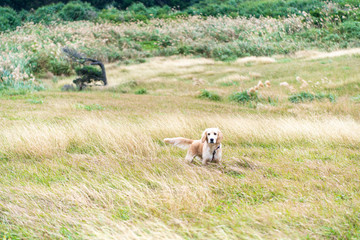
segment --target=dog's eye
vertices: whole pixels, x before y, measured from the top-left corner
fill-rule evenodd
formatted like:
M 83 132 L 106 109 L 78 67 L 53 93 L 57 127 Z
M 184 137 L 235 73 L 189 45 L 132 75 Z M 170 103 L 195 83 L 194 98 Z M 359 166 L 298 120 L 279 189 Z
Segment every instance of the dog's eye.
M 210 133 L 207 134 L 210 135 Z
M 217 133 L 214 133 L 214 135 L 217 135 Z

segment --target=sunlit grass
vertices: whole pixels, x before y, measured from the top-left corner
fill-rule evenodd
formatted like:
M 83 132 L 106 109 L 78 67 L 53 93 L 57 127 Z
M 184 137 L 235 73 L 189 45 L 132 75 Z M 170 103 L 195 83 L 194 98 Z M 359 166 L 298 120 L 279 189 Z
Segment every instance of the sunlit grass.
M 90 88 L 82 92 L 60 92 L 61 86 L 70 82 L 71 78 L 62 78 L 56 83 L 44 81 L 52 87 L 46 91 L 13 96 L 1 96 L 0 115 L 0 237 L 7 239 L 248 239 L 350 239 L 359 237 L 360 187 L 359 183 L 360 117 L 357 102 L 351 98 L 358 95 L 357 85 L 359 58 L 344 56 L 323 64 L 321 60 L 304 60 L 278 61 L 270 63 L 254 62 L 248 65 L 241 61 L 226 63 L 203 59 L 157 58 L 142 64 L 125 66 L 107 65 L 110 86 Z M 185 151 L 163 143 L 162 138 L 180 136 L 198 140 L 206 127 L 219 127 L 224 134 L 222 165 L 203 166 L 197 161 L 191 165 L 184 162 Z M 336 102 L 317 101 L 294 104 L 287 99 L 292 93 L 278 84 L 285 81 L 294 86 L 299 94 L 302 90 L 296 76 L 300 76 L 310 84 L 305 91 L 332 93 L 338 97 Z M 256 92 L 263 99 L 277 99 L 276 105 L 261 100 L 251 106 L 230 101 L 228 97 L 235 92 L 244 92 L 260 82 L 271 81 L 271 86 L 262 88 Z M 197 98 L 202 88 L 221 95 L 220 102 Z M 139 89 L 146 89 L 147 94 L 134 94 Z M 218 83 L 235 81 L 239 84 L 222 85 Z M 252 73 L 260 73 L 256 79 Z

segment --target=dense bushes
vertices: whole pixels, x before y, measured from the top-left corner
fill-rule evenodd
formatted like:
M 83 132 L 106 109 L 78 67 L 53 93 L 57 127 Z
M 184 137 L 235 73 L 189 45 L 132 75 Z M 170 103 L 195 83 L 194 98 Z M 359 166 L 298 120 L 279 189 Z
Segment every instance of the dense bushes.
M 2 31 L 9 30 L 13 30 L 18 26 L 21 24 L 21 20 L 17 15 L 17 14 L 13 9 L 5 7 L 0 7 L 0 32 Z
M 301 93 L 294 94 L 290 96 L 289 97 L 289 101 L 293 103 L 311 102 L 315 100 L 320 100 L 327 99 L 331 102 L 335 102 L 336 100 L 336 96 L 330 93 L 326 94 L 322 93 L 318 93 L 314 94 L 309 92 L 299 92 Z
M 162 6 L 167 5 L 171 7 L 175 7 L 177 8 L 184 9 L 198 1 L 199 0 L 139 0 L 114 0 L 110 1 L 106 0 L 82 0 L 85 2 L 89 3 L 93 6 L 99 9 L 108 8 L 106 7 L 112 6 L 116 7 L 120 9 L 125 9 L 135 3 L 142 3 L 147 7 Z M 23 9 L 27 10 L 40 8 L 45 5 L 49 5 L 56 2 L 61 2 L 65 4 L 69 2 L 69 0 L 64 0 L 60 1 L 56 0 L 44 0 L 28 1 L 0 0 L 0 6 L 9 6 L 17 10 L 21 10 Z
M 255 103 L 259 101 L 260 99 L 257 93 L 257 92 L 252 93 L 248 93 L 245 89 L 245 91 L 239 92 L 237 92 L 233 94 L 229 97 L 229 100 L 232 101 L 243 104 L 250 102 L 255 102 Z
M 35 11 L 22 11 L 17 14 L 10 8 L 0 8 L 0 32 L 8 29 L 13 30 L 16 26 L 21 25 L 19 21 L 36 23 L 41 22 L 48 24 L 53 21 L 58 20 L 70 21 L 85 20 L 89 20 L 99 22 L 107 21 L 119 23 L 121 22 L 142 21 L 146 22 L 151 19 L 156 18 L 175 18 L 179 16 L 199 15 L 204 16 L 222 16 L 237 17 L 242 16 L 249 17 L 253 16 L 257 18 L 261 16 L 268 17 L 287 17 L 290 15 L 305 15 L 306 18 L 311 18 L 314 24 L 320 27 L 326 27 L 330 24 L 338 24 L 350 20 L 355 22 L 360 21 L 360 17 L 359 2 L 351 0 L 336 0 L 332 2 L 326 1 L 302 0 L 257 0 L 253 1 L 247 0 L 228 0 L 224 1 L 216 0 L 184 1 L 173 0 L 171 1 L 158 1 L 163 3 L 159 5 L 157 1 L 113 1 L 112 5 L 108 5 L 107 1 L 90 1 L 85 2 L 77 1 L 71 1 L 65 4 L 61 2 L 40 7 Z M 343 31 L 352 30 L 347 25 Z M 8 1 L 7 5 L 13 6 Z M 99 7 L 96 10 L 94 6 Z
M 0 44 L 0 75 L 2 68 L 14 73 L 16 81 L 29 81 L 34 77 L 30 74 L 42 74 L 50 72 L 55 75 L 70 75 L 73 71 L 73 67 L 61 54 L 61 47 L 68 46 L 76 48 L 87 56 L 106 62 L 120 61 L 126 64 L 145 61 L 145 58 L 157 56 L 186 55 L 195 55 L 223 61 L 231 61 L 244 56 L 259 56 L 292 53 L 301 50 L 312 48 L 328 50 L 349 47 L 360 47 L 360 24 L 358 20 L 358 9 L 352 5 L 346 5 L 345 0 L 338 3 L 306 0 L 272 1 L 259 0 L 255 1 L 239 0 L 218 1 L 212 0 L 206 7 L 203 0 L 184 11 L 176 11 L 167 6 L 147 7 L 140 2 L 132 5 L 125 11 L 112 7 L 98 11 L 88 3 L 78 1 L 48 5 L 29 12 L 24 10 L 18 14 L 10 8 L 0 8 L 0 31 L 13 30 L 23 22 L 23 26 L 13 33 L 0 33 L 4 44 Z M 282 18 L 260 17 L 235 17 L 250 12 L 267 15 L 275 15 L 283 8 L 295 13 L 300 9 L 308 9 L 310 5 L 315 8 L 309 10 L 313 15 L 304 12 Z M 227 14 L 231 16 L 193 16 L 185 14 L 207 14 L 207 10 L 216 11 L 210 14 Z M 127 24 L 118 24 L 123 22 L 130 22 Z M 76 20 L 91 20 L 81 22 Z
M 1 70 L 3 71 L 0 71 L 0 96 L 6 95 L 10 96 L 15 95 L 22 95 L 28 93 L 26 92 L 43 90 L 44 88 L 42 84 L 31 81 L 17 81 L 14 77 L 11 72 L 5 70 Z
M 220 101 L 221 99 L 221 98 L 216 92 L 212 92 L 205 89 L 203 89 L 198 96 L 198 98 L 207 99 L 214 101 Z
M 340 33 L 345 35 L 346 38 L 351 38 L 360 39 L 360 22 L 350 21 L 346 21 L 348 22 L 344 22 L 340 27 Z
M 97 21 L 107 21 L 119 23 L 121 22 L 125 22 L 142 21 L 146 22 L 151 19 L 158 18 L 166 19 L 169 18 L 175 19 L 176 17 L 182 15 L 182 16 L 187 15 L 186 13 L 173 11 L 169 6 L 158 7 L 154 7 L 146 8 L 144 4 L 140 3 L 137 3 L 132 5 L 124 11 L 121 11 L 115 8 L 110 8 L 101 10 L 98 17 Z
M 88 57 L 98 59 L 103 62 L 119 61 L 125 64 L 145 62 L 145 58 L 157 56 L 186 55 L 195 55 L 223 61 L 231 61 L 243 56 L 268 56 L 276 54 L 286 54 L 310 48 L 330 50 L 345 47 L 360 47 L 360 42 L 358 41 L 359 23 L 350 20 L 327 29 L 314 28 L 311 22 L 304 21 L 302 16 L 293 16 L 285 19 L 263 18 L 253 18 L 209 17 L 205 19 L 201 17 L 193 17 L 170 20 L 154 19 L 145 24 L 130 23 L 121 25 L 109 23 L 104 24 L 94 23 L 90 21 L 78 22 L 68 22 L 55 24 L 48 28 L 41 23 L 37 24 L 28 23 L 13 33 L 4 33 L 0 36 L 5 44 L 0 44 L 0 65 L 10 71 L 17 66 L 20 73 L 18 79 L 28 81 L 30 74 L 45 74 L 50 72 L 54 75 L 70 75 L 73 71 L 73 66 L 66 60 L 61 52 L 62 47 L 67 46 L 77 49 Z
M 86 3 L 79 1 L 73 1 L 66 4 L 61 3 L 53 4 L 49 5 L 38 8 L 35 12 L 29 12 L 24 10 L 20 12 L 19 17 L 25 22 L 29 22 L 49 24 L 54 21 L 61 21 L 59 20 L 68 21 L 91 20 L 97 19 L 97 10 L 88 3 Z
M 36 23 L 42 22 L 46 24 L 48 24 L 55 20 L 59 19 L 59 12 L 63 9 L 64 5 L 63 3 L 59 3 L 57 4 L 53 4 L 39 8 L 32 14 L 28 13 L 30 12 L 23 11 L 24 16 L 24 20 L 29 21 Z
M 106 21 L 119 23 L 123 22 L 146 21 L 155 18 L 164 18 L 162 19 L 170 18 L 174 19 L 178 16 L 186 16 L 187 14 L 183 12 L 175 11 L 166 5 L 162 7 L 157 6 L 148 8 L 142 3 L 135 3 L 125 10 L 122 11 L 116 8 L 112 7 L 100 10 L 96 9 L 88 3 L 79 1 L 73 1 L 66 4 L 60 3 L 43 6 L 34 11 L 21 10 L 18 14 L 12 9 L 7 7 L 5 8 L 0 7 L 0 31 L 13 30 L 22 23 L 29 22 L 48 24 L 52 23 L 54 21 L 71 21 L 88 20 L 96 22 L 102 22 Z
M 68 21 L 89 20 L 91 20 L 96 19 L 97 15 L 95 8 L 92 7 L 89 3 L 85 3 L 78 1 L 74 2 L 71 2 L 67 4 L 63 7 L 59 13 L 59 15 L 63 20 Z
M 196 4 L 190 7 L 187 11 L 191 14 L 201 14 L 206 16 L 227 15 L 234 17 L 235 16 L 244 16 L 248 17 L 253 16 L 258 17 L 262 16 L 279 17 L 285 17 L 292 14 L 297 14 L 302 11 L 309 12 L 309 10 L 322 6 L 325 3 L 321 1 L 305 0 L 290 0 L 286 1 L 280 0 L 259 0 L 255 1 L 239 0 L 229 0 L 225 1 L 213 0 L 202 0 Z

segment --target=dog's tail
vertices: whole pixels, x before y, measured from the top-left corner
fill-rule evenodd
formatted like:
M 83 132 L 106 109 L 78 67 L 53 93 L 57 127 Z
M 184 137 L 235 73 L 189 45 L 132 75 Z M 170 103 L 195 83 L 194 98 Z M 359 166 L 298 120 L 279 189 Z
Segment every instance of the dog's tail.
M 175 137 L 177 138 L 165 138 L 164 141 L 166 143 L 171 144 L 175 146 L 179 147 L 183 149 L 187 149 L 192 144 L 194 140 L 184 138 L 180 137 Z

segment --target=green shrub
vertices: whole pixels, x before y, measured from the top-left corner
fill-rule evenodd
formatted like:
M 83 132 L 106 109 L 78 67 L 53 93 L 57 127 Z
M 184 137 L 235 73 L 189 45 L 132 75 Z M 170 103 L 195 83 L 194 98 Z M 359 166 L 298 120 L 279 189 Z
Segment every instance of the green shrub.
M 12 76 L 7 70 L 0 72 L 0 96 L 3 95 L 9 96 L 18 95 L 24 95 L 30 92 L 35 91 L 43 90 L 44 89 L 43 85 L 34 83 L 35 82 L 29 81 L 15 81 Z
M 360 22 L 354 21 L 347 21 L 341 24 L 343 25 L 340 26 L 340 30 L 342 34 L 346 35 L 347 38 L 354 38 L 359 39 L 360 37 Z
M 34 14 L 32 14 L 28 15 L 27 20 L 27 21 L 31 21 L 35 23 L 37 23 L 41 22 L 47 24 L 51 23 L 52 21 L 56 21 L 59 17 L 59 12 L 63 9 L 64 5 L 63 3 L 59 3 L 55 4 L 52 4 L 41 7 L 36 10 Z
M 141 45 L 142 50 L 147 51 L 153 51 L 159 49 L 159 44 L 158 46 L 157 41 L 142 41 L 144 42 L 139 42 L 140 47 Z
M 211 92 L 205 89 L 203 90 L 201 90 L 201 92 L 199 96 L 198 96 L 199 98 L 208 99 L 214 101 L 220 101 L 221 99 L 221 97 L 215 92 Z
M 315 94 L 315 96 L 316 100 L 320 100 L 327 99 L 331 102 L 335 102 L 336 100 L 336 96 L 330 93 L 326 94 L 324 93 L 319 93 Z
M 315 98 L 314 94 L 307 92 L 302 92 L 300 93 L 291 95 L 290 97 L 289 95 L 289 101 L 293 103 L 306 102 L 308 101 L 309 102 L 313 101 Z
M 75 70 L 76 74 L 80 76 L 85 76 L 85 75 L 89 77 L 90 78 L 95 79 L 102 78 L 102 71 L 100 69 L 93 66 L 85 65 L 86 66 L 76 67 Z
M 105 85 L 107 84 L 103 75 L 102 69 L 101 71 L 100 68 L 93 67 L 95 66 L 83 65 L 85 66 L 77 67 L 76 66 L 75 71 L 79 78 L 77 78 L 72 82 L 77 86 L 79 90 L 81 90 L 89 84 L 98 82 L 100 81 Z
M 343 41 L 343 40 L 339 35 L 335 33 L 336 34 L 329 34 L 326 36 L 324 38 L 325 41 L 335 42 L 339 42 Z
M 136 13 L 139 14 L 146 15 L 147 13 L 147 9 L 143 3 L 139 2 L 138 3 L 134 3 L 126 9 L 128 10 L 126 11 L 131 11 Z
M 166 5 L 160 8 L 161 7 L 153 7 L 148 9 L 148 13 L 154 16 L 161 18 L 166 18 L 170 16 L 171 14 L 171 8 L 168 6 Z
M 29 56 L 28 61 L 25 67 L 25 68 L 29 69 L 29 71 L 36 74 L 37 73 L 39 73 L 49 68 L 49 64 L 50 58 L 45 52 L 46 51 L 43 51 L 39 52 L 35 52 Z
M 92 20 L 96 18 L 97 14 L 95 10 L 89 3 L 78 1 L 73 1 L 75 2 L 70 2 L 65 5 L 61 10 L 59 14 L 59 15 L 63 20 L 68 21 L 88 20 Z
M 25 68 L 29 70 L 32 73 L 36 73 L 36 74 L 44 72 L 51 72 L 55 75 L 59 76 L 63 74 L 66 75 L 70 75 L 72 71 L 72 67 L 70 63 L 65 59 L 61 57 L 57 57 L 49 55 L 49 53 L 43 50 L 39 51 L 41 52 L 34 52 L 33 54 L 29 55 L 28 61 L 25 66 Z
M 49 61 L 49 68 L 50 72 L 51 72 L 55 75 L 59 76 L 65 74 L 63 75 L 67 75 L 67 76 L 71 74 L 72 70 L 71 66 L 68 61 L 67 61 L 63 59 L 56 59 L 54 58 Z
M 121 11 L 115 8 L 110 8 L 108 9 L 104 9 L 99 13 L 98 18 L 102 20 L 111 22 L 116 23 L 122 22 L 124 21 L 124 17 L 122 15 Z
M 241 92 L 237 92 L 231 95 L 229 98 L 230 101 L 233 101 L 244 104 L 245 103 L 252 101 L 258 102 L 259 100 L 258 94 L 256 93 L 257 92 L 248 94 L 249 93 L 246 90 Z
M 21 21 L 21 22 L 25 22 L 28 21 L 29 18 L 31 14 L 30 12 L 23 9 L 24 10 L 22 10 L 18 12 L 18 16 Z
M 17 14 L 16 11 L 10 8 L 6 7 L 0 7 L 0 32 L 8 30 L 12 30 L 16 29 L 17 26 L 21 25 L 21 20 Z
M 135 93 L 136 94 L 140 95 L 147 94 L 147 90 L 144 88 L 143 88 L 136 90 Z
M 274 99 L 269 96 L 265 98 L 259 96 L 258 92 L 253 92 L 247 93 L 249 92 L 245 90 L 245 91 L 233 93 L 233 94 L 229 96 L 229 100 L 232 101 L 242 104 L 247 104 L 248 102 L 248 106 L 252 108 L 256 108 L 257 107 L 259 103 L 265 104 L 269 104 L 272 106 L 276 106 L 278 103 L 278 98 Z
M 167 19 L 169 18 L 174 19 L 178 16 L 186 16 L 186 13 L 180 12 L 173 12 L 169 6 L 165 5 L 161 7 L 157 6 L 151 7 L 147 7 L 141 2 L 131 4 L 124 12 L 115 8 L 105 9 L 102 10 L 99 15 L 99 20 L 114 22 L 128 22 L 137 21 L 148 22 L 148 20 L 155 18 L 162 18 Z
M 146 22 L 150 19 L 150 15 L 148 12 L 148 10 L 143 3 L 139 2 L 140 3 L 134 3 L 126 9 L 126 14 L 124 18 L 125 21 L 142 21 Z
M 212 53 L 211 53 L 213 58 L 217 59 L 215 60 L 226 61 L 233 61 L 237 59 L 238 57 L 237 51 L 235 50 L 231 44 L 226 44 L 228 45 L 221 45 L 213 49 Z
M 290 96 L 289 97 L 289 101 L 293 103 L 308 102 L 310 102 L 316 100 L 321 100 L 326 98 L 331 102 L 335 102 L 336 100 L 336 96 L 330 93 L 328 94 L 320 93 L 314 94 L 307 92 L 299 92 L 301 93 L 294 94 Z
M 133 15 L 133 17 L 132 21 L 141 21 L 146 22 L 148 21 L 148 17 L 146 15 L 140 14 L 137 14 Z
M 227 0 L 223 1 L 213 0 L 201 0 L 194 4 L 186 10 L 187 13 L 192 14 L 210 16 L 224 15 L 233 16 L 244 16 L 248 17 L 253 16 L 258 17 L 262 16 L 279 17 L 285 17 L 292 14 L 298 14 L 302 11 L 308 12 L 311 10 L 323 7 L 324 5 L 323 1 L 305 0 L 289 0 L 285 1 L 281 0 L 271 0 L 273 1 L 265 0 L 250 1 L 238 0 Z

